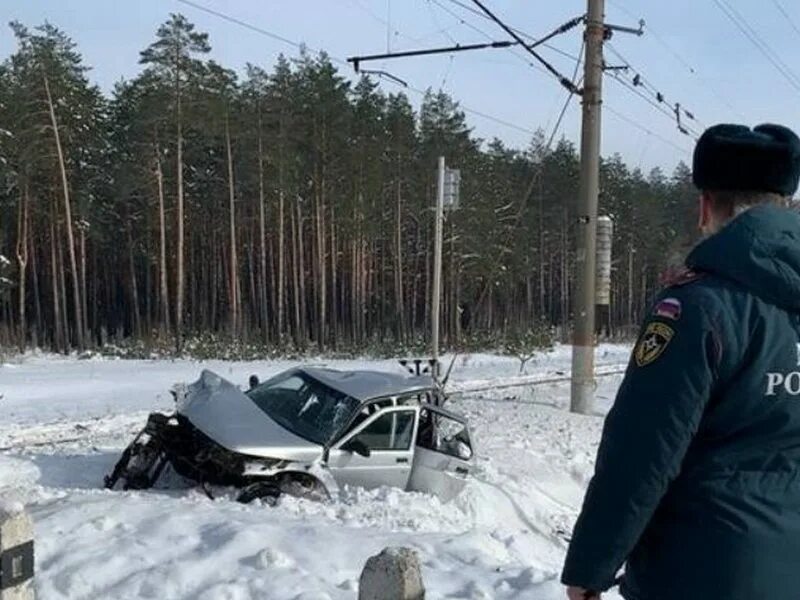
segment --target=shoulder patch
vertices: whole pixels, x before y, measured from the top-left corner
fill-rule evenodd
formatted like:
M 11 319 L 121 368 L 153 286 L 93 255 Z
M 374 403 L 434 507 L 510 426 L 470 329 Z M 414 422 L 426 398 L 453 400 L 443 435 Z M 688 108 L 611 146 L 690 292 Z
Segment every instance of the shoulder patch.
M 674 330 L 669 326 L 663 323 L 657 322 L 651 322 L 645 330 L 634 350 L 634 358 L 638 366 L 641 367 L 651 364 L 661 356 L 675 334 Z
M 653 310 L 653 315 L 659 317 L 676 321 L 680 319 L 682 311 L 682 305 L 679 299 L 672 297 L 660 300 Z

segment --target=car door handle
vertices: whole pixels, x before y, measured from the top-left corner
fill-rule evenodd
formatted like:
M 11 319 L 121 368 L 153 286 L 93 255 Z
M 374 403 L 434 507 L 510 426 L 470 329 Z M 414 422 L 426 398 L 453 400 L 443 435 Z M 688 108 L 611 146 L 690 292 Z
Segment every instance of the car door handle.
M 408 464 L 409 461 L 408 458 L 396 458 L 396 463 L 401 464 Z
M 455 470 L 456 473 L 460 475 L 468 475 L 469 471 L 467 468 L 461 467 L 457 467 Z

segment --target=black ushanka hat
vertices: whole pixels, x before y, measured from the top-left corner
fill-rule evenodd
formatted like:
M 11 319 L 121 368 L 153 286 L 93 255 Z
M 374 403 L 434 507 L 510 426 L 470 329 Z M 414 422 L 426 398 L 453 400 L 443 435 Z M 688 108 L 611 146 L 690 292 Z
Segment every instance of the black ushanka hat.
M 693 182 L 700 190 L 721 191 L 741 191 L 772 192 L 791 197 L 797 189 L 800 176 L 800 138 L 791 130 L 780 125 L 768 124 L 757 125 L 753 130 L 744 125 L 720 124 L 708 128 L 701 136 L 696 145 L 693 158 Z

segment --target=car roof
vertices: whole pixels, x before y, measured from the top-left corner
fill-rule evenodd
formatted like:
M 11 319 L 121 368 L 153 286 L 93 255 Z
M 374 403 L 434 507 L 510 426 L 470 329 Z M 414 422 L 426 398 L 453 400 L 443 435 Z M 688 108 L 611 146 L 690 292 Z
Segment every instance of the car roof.
M 387 372 L 364 370 L 342 371 L 333 369 L 317 367 L 299 367 L 297 370 L 305 373 L 324 384 L 351 397 L 363 402 L 377 398 L 423 392 L 435 389 L 436 385 L 432 377 L 423 375 L 417 376 L 409 376 Z

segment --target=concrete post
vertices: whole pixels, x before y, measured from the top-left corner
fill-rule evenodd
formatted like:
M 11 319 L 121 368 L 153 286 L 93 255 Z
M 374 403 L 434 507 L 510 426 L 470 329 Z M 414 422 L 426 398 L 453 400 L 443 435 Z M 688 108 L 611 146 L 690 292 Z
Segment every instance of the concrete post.
M 369 558 L 362 572 L 360 579 L 358 600 L 424 600 L 425 593 L 418 556 L 414 550 L 401 547 L 391 547 L 385 549 L 378 554 Z
M 20 507 L 0 505 L 0 600 L 33 600 L 35 596 L 33 584 L 34 560 L 33 524 L 28 514 Z
M 581 172 L 578 207 L 575 292 L 574 297 L 574 321 L 572 363 L 571 411 L 590 415 L 594 407 L 595 296 L 596 276 L 595 264 L 597 215 L 599 184 L 599 163 L 601 124 L 601 107 L 603 64 L 602 48 L 605 35 L 604 16 L 604 0 L 587 0 L 587 12 L 585 36 L 585 52 L 581 154 Z

